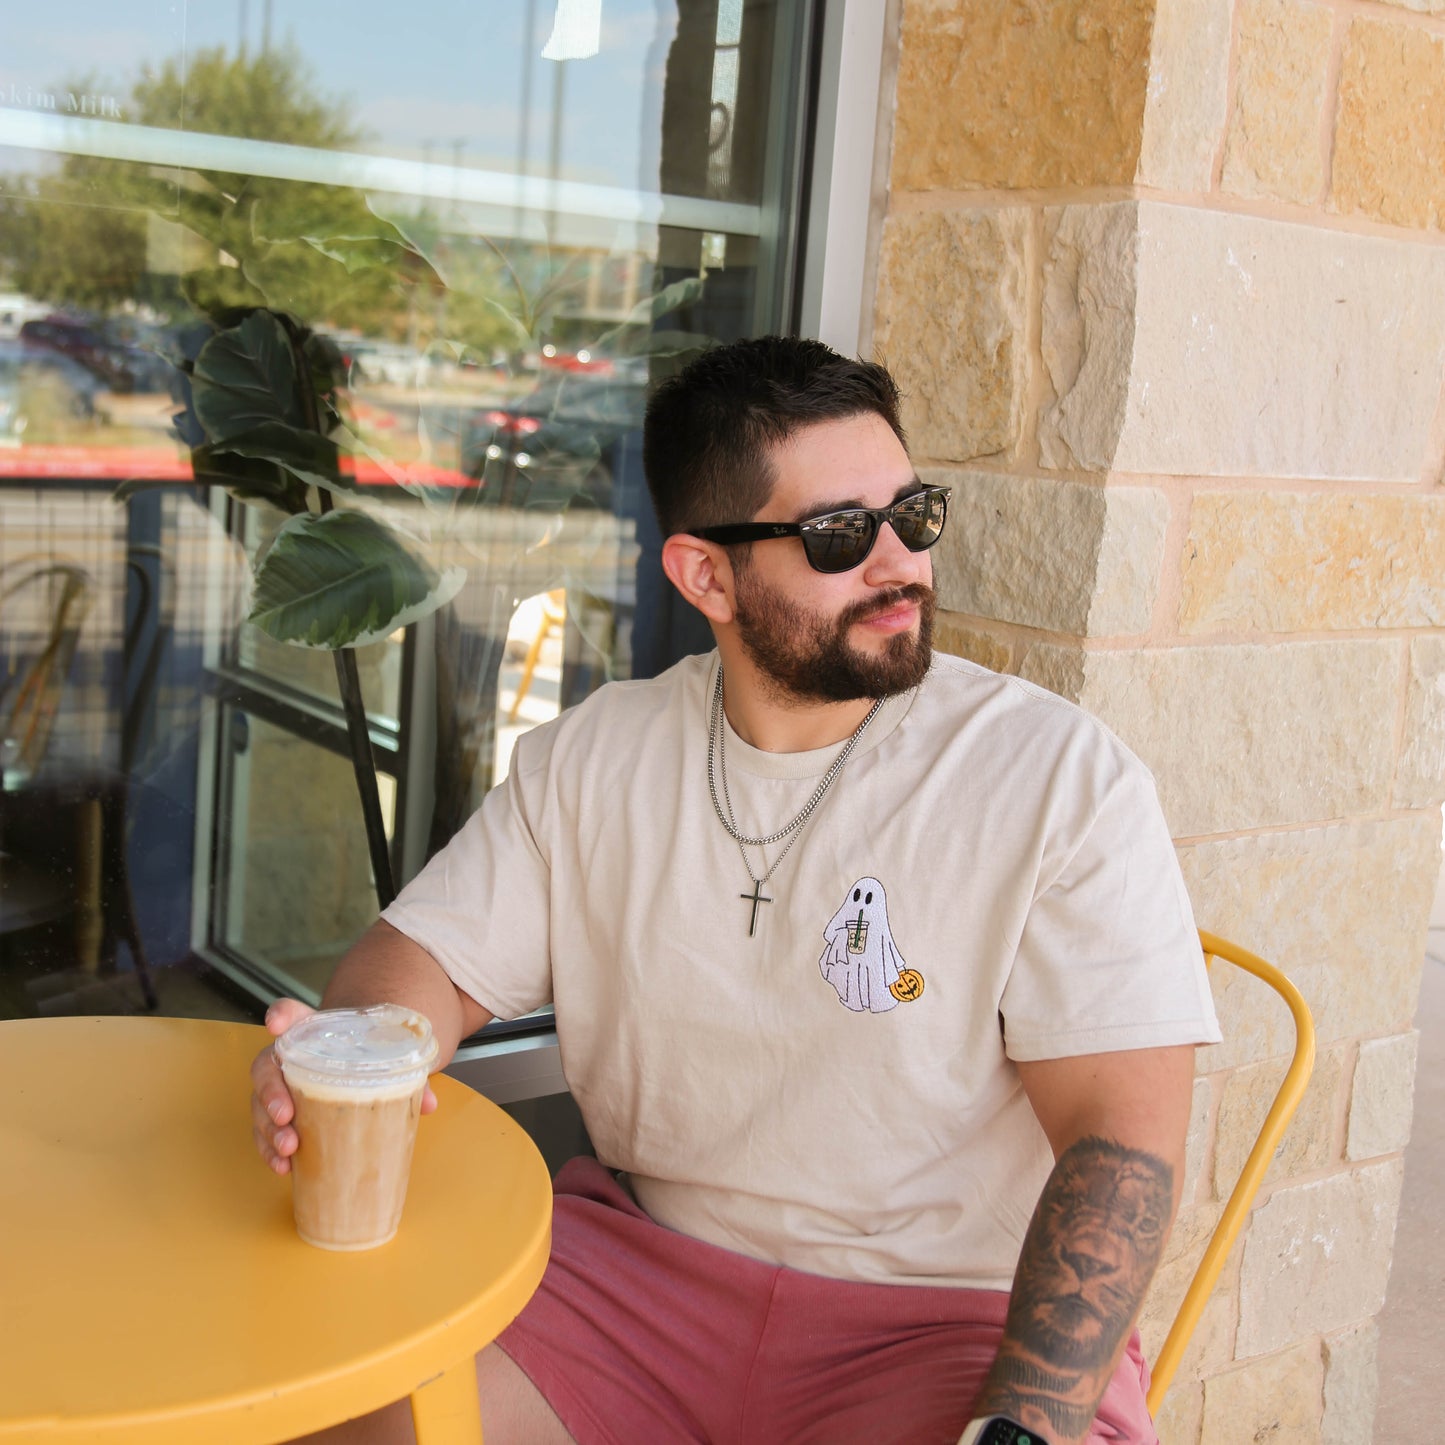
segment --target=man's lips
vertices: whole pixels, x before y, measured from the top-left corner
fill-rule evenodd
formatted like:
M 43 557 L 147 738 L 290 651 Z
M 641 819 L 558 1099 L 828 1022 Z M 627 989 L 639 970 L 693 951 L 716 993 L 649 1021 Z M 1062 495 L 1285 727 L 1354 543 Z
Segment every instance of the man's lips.
M 932 595 L 930 589 L 922 586 L 909 586 L 857 604 L 844 615 L 844 626 L 862 625 L 883 633 L 895 633 L 911 629 L 920 620 L 925 606 L 930 604 Z
M 882 609 L 865 615 L 858 619 L 859 623 L 882 631 L 900 631 L 912 626 L 919 616 L 919 606 L 911 601 L 905 600 L 892 603 Z

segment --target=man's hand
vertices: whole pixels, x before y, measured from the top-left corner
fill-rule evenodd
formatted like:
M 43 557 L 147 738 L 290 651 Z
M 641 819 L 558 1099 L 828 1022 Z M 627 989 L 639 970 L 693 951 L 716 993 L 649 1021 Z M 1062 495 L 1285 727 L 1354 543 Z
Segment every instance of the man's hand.
M 340 960 L 322 999 L 323 1008 L 360 1008 L 387 1001 L 414 1009 L 428 1018 L 439 1050 L 434 1072 L 449 1065 L 461 1040 L 490 1022 L 493 1015 L 455 986 L 442 968 L 424 949 L 384 921 L 379 919 Z M 253 1136 L 262 1159 L 278 1174 L 287 1174 L 299 1141 L 293 1127 L 294 1105 L 272 1047 L 257 1056 L 251 1068 Z M 278 1036 L 314 1010 L 294 999 L 281 999 L 269 1008 L 264 1023 L 273 1036 Z M 421 1110 L 424 1115 L 437 1109 L 437 1099 L 429 1086 L 424 1093 Z
M 273 1048 L 269 1045 L 257 1055 L 251 1067 L 253 1090 L 251 1104 L 253 1135 L 259 1154 L 274 1172 L 283 1176 L 291 1171 L 290 1156 L 296 1152 L 299 1141 L 295 1128 L 291 1127 L 295 1108 Z M 278 1037 L 293 1025 L 316 1011 L 300 1001 L 282 998 L 267 1010 L 265 1025 L 273 1037 Z M 437 1108 L 437 1098 L 429 1085 L 424 1092 L 421 1108 L 423 1115 L 432 1112 Z
M 1183 1046 L 1019 1065 L 1023 1085 L 1055 1152 L 1056 1162 L 1026 1234 L 1015 1276 L 1003 1341 L 974 1414 L 1007 1414 L 1059 1445 L 1085 1439 L 1161 1256 L 1178 1203 L 1193 1074 L 1193 1047 Z

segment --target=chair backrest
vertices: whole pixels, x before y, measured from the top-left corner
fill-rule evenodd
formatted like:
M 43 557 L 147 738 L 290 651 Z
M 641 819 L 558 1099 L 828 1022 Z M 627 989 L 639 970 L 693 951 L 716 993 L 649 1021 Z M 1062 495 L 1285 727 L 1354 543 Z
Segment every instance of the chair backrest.
M 89 576 L 80 566 L 26 555 L 0 570 L 23 572 L 17 579 L 0 578 L 0 610 L 23 613 L 13 625 L 0 621 L 0 739 L 6 771 L 25 777 L 37 771 L 46 749 L 63 690 L 90 602 Z M 38 654 L 21 667 L 21 653 L 30 646 L 38 647 Z M 27 608 L 18 600 L 23 596 L 30 602 Z
M 1292 1015 L 1296 1033 L 1293 1056 L 1271 1106 L 1153 1366 L 1147 1401 L 1151 1414 L 1156 1414 L 1228 1255 L 1241 1230 L 1275 1152 L 1308 1084 L 1315 1057 L 1315 1032 L 1310 1010 L 1296 987 L 1277 967 L 1236 945 L 1205 931 L 1199 932 L 1207 964 L 1219 958 L 1259 978 L 1282 996 Z

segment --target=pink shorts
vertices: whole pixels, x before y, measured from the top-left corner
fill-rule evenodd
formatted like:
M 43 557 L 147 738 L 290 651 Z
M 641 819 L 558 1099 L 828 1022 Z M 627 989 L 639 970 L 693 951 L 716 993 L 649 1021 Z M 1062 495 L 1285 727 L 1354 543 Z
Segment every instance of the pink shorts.
M 696 1442 L 706 1445 L 801 1445 L 812 1441 L 955 1445 L 997 1351 L 1009 1298 L 1003 1292 L 839 1281 L 764 1263 L 656 1225 L 595 1159 L 574 1159 L 556 1178 L 553 1239 L 549 1265 L 538 1293 L 497 1343 L 537 1386 L 579 1445 Z M 1136 1332 L 1106 1393 L 1090 1441 L 1158 1445 L 1144 1399 L 1148 1376 Z

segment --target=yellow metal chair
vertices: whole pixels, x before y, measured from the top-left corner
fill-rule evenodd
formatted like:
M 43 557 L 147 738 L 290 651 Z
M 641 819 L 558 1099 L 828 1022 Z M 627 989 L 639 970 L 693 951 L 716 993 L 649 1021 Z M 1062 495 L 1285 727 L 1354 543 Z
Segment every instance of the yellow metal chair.
M 561 631 L 566 621 L 566 588 L 558 588 L 550 591 L 542 597 L 540 622 L 525 658 L 522 675 L 507 717 L 508 724 L 515 723 L 522 703 L 528 691 L 546 639 L 553 630 Z
M 1236 945 L 1205 931 L 1199 932 L 1207 963 L 1220 958 L 1259 978 L 1279 993 L 1291 1011 L 1296 1029 L 1295 1051 L 1278 1091 L 1153 1366 L 1147 1401 L 1151 1415 L 1156 1415 L 1226 1259 L 1240 1231 L 1289 1122 L 1303 1096 L 1314 1064 L 1315 1032 L 1310 1010 L 1298 990 L 1280 969 Z

